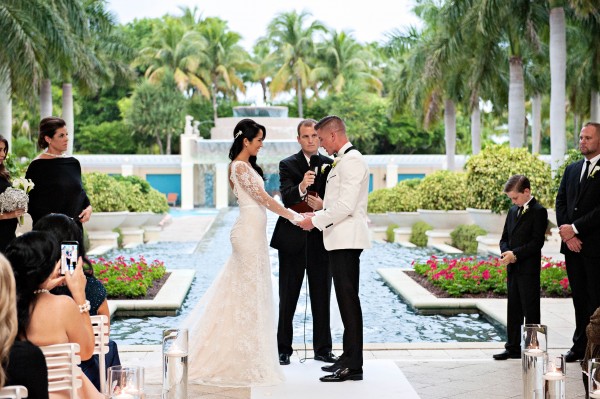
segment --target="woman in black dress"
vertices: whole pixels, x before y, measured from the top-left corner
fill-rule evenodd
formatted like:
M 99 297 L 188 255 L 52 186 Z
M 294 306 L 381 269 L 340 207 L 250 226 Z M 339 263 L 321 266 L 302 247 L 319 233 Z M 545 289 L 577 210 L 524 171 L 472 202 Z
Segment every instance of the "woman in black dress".
M 78 160 L 65 154 L 68 146 L 68 134 L 65 121 L 56 117 L 48 117 L 41 120 L 39 128 L 38 146 L 45 150 L 32 161 L 26 173 L 26 177 L 32 180 L 35 185 L 30 194 L 28 211 L 34 224 L 42 217 L 51 213 L 61 213 L 73 218 L 80 223 L 85 223 L 90 219 L 92 208 L 89 200 L 83 188 L 81 177 L 81 167 Z
M 15 238 L 15 232 L 17 225 L 17 218 L 25 213 L 25 209 L 17 209 L 16 211 L 0 213 L 0 252 L 3 252 L 10 241 Z M 4 164 L 9 149 L 8 142 L 4 137 L 0 135 L 0 194 L 4 192 L 9 186 L 11 188 L 10 175 Z

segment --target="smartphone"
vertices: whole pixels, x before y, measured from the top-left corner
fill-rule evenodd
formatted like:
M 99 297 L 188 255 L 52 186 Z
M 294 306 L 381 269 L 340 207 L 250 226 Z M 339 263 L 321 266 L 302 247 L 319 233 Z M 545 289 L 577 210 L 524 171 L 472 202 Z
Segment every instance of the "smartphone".
M 68 272 L 73 273 L 75 269 L 78 259 L 78 245 L 79 245 L 77 241 L 63 241 L 61 244 L 61 275 L 64 275 Z

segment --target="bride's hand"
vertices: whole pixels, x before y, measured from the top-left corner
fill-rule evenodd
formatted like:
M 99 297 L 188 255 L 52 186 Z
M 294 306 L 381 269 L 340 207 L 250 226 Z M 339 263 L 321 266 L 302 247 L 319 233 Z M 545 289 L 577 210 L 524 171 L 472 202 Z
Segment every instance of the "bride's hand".
M 303 220 L 304 220 L 304 216 L 290 209 L 288 209 L 292 214 L 292 216 L 289 220 L 295 225 L 296 225 Z

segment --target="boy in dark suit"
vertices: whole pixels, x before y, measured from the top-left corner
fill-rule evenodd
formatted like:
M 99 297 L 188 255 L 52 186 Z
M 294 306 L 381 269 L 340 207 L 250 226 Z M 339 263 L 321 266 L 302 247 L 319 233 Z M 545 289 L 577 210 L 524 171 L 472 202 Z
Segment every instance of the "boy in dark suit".
M 496 360 L 505 360 L 509 358 L 521 358 L 520 346 L 521 326 L 525 318 L 525 324 L 540 324 L 540 290 L 541 250 L 544 244 L 547 224 L 547 211 L 531 194 L 530 180 L 524 175 L 514 175 L 505 183 L 504 191 L 514 204 L 508 212 L 500 242 L 501 256 L 501 264 L 507 265 L 507 283 L 508 293 L 507 316 L 507 343 L 503 352 L 492 356 Z

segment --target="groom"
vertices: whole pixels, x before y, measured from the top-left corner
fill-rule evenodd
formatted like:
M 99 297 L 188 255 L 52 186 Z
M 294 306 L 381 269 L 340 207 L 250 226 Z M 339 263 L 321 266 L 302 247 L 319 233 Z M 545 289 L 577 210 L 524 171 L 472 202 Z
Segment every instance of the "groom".
M 343 354 L 332 366 L 323 366 L 322 370 L 334 373 L 320 378 L 324 382 L 335 382 L 363 379 L 363 324 L 359 293 L 360 255 L 365 248 L 370 248 L 370 241 L 366 215 L 369 178 L 368 166 L 362 155 L 348 140 L 346 133 L 346 127 L 342 119 L 336 116 L 327 116 L 319 121 L 315 127 L 320 140 L 320 144 L 329 155 L 336 154 L 335 159 L 328 176 L 324 200 L 323 209 L 312 214 L 305 214 L 306 218 L 297 224 L 304 229 L 309 230 L 315 227 L 323 232 L 324 245 L 327 250 L 337 299 L 344 327 L 343 342 Z

